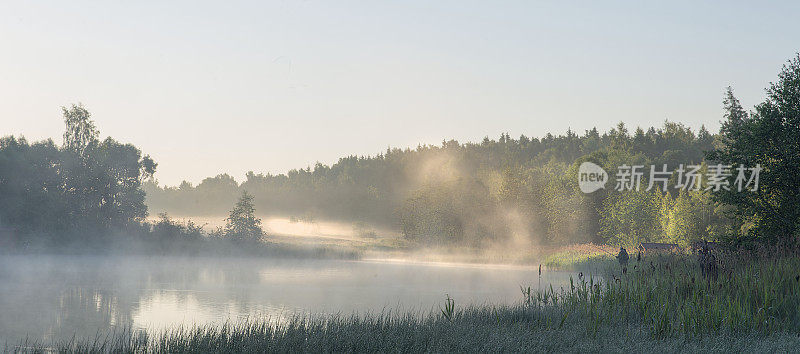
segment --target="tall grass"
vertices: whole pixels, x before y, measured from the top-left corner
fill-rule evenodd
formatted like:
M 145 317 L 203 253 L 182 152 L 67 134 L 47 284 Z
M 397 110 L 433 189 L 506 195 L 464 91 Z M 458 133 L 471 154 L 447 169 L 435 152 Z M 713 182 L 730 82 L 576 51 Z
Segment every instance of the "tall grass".
M 780 257 L 755 258 L 742 253 L 721 256 L 721 270 L 718 278 L 703 277 L 698 263 L 692 256 L 680 255 L 667 255 L 649 258 L 632 265 L 634 269 L 626 274 L 610 274 L 610 278 L 603 284 L 590 285 L 588 289 L 585 284 L 553 296 L 559 297 L 565 309 L 577 309 L 591 315 L 596 314 L 605 321 L 636 321 L 647 327 L 654 336 L 659 338 L 677 334 L 700 335 L 725 333 L 734 334 L 757 332 L 764 334 L 778 332 L 800 333 L 800 257 Z
M 300 316 L 278 323 L 259 321 L 225 325 L 184 328 L 148 335 L 127 331 L 99 339 L 60 343 L 51 348 L 61 351 L 160 352 L 242 352 L 261 351 L 322 352 L 359 351 L 403 352 L 434 351 L 634 351 L 649 352 L 654 350 L 689 351 L 708 349 L 727 351 L 796 351 L 800 329 L 800 258 L 795 256 L 757 257 L 745 254 L 720 256 L 720 271 L 717 279 L 702 277 L 697 261 L 690 255 L 668 255 L 645 258 L 631 263 L 625 275 L 611 261 L 604 265 L 611 269 L 600 278 L 578 273 L 564 286 L 535 289 L 522 287 L 523 298 L 517 305 L 461 307 L 450 297 L 443 298 L 443 307 L 424 315 L 411 313 L 386 313 L 362 315 Z M 27 350 L 44 350 L 41 346 L 26 346 Z
M 738 352 L 787 352 L 796 350 L 799 342 L 796 335 L 788 333 L 730 335 L 726 334 L 698 337 L 690 341 L 682 337 L 654 338 L 646 329 L 635 323 L 614 323 L 604 322 L 592 328 L 592 335 L 587 335 L 587 325 L 575 314 L 563 314 L 553 307 L 538 312 L 521 306 L 496 307 L 469 307 L 456 310 L 452 321 L 435 313 L 420 317 L 416 314 L 380 314 L 357 316 L 299 317 L 285 324 L 275 324 L 264 321 L 176 329 L 158 334 L 149 339 L 131 332 L 122 333 L 97 340 L 73 341 L 49 346 L 5 347 L 10 351 L 38 352 L 187 353 L 280 352 L 420 352 L 587 352 L 619 352 L 688 351 L 708 350 Z
M 605 268 L 609 261 L 614 260 L 614 256 L 619 249 L 615 247 L 606 245 L 580 244 L 560 248 L 549 254 L 544 260 L 544 265 L 550 269 L 568 270 L 589 269 Z

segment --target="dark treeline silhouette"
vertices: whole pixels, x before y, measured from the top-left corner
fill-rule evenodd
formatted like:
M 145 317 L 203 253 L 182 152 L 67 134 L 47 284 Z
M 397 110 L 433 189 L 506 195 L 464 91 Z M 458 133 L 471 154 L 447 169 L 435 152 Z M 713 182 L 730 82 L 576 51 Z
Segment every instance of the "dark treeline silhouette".
M 62 245 L 79 239 L 89 244 L 95 244 L 112 232 L 137 226 L 147 216 L 147 208 L 144 202 L 145 194 L 140 188 L 142 180 L 155 173 L 156 164 L 133 145 L 120 143 L 110 138 L 99 140 L 99 133 L 90 118 L 89 112 L 79 104 L 63 110 L 66 127 L 63 146 L 59 147 L 52 140 L 30 143 L 24 138 L 5 137 L 0 140 L 0 225 L 13 229 L 15 237 L 24 236 L 23 243 Z
M 253 253 L 291 252 L 293 250 L 261 247 L 266 236 L 256 215 L 252 197 L 244 193 L 231 211 L 225 227 L 209 231 L 191 222 L 183 224 L 173 221 L 164 213 L 154 222 L 147 222 L 148 210 L 144 202 L 146 193 L 141 189 L 143 179 L 152 177 L 158 164 L 133 145 L 120 143 L 109 137 L 102 141 L 88 111 L 81 104 L 62 109 L 66 127 L 61 147 L 50 139 L 30 144 L 24 137 L 9 136 L 0 139 L 0 252 L 15 251 L 50 251 L 75 252 L 116 250 L 125 252 L 172 253 L 224 252 L 241 254 L 243 249 Z

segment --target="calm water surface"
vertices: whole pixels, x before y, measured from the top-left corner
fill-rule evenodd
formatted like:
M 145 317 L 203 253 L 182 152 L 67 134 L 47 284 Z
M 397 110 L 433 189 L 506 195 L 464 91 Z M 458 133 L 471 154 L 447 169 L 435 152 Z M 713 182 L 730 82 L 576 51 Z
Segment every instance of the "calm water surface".
M 265 317 L 278 321 L 296 314 L 313 313 L 359 313 L 398 310 L 426 313 L 441 304 L 446 294 L 454 298 L 458 307 L 467 304 L 512 304 L 521 300 L 520 285 L 538 286 L 538 270 L 530 267 L 498 266 L 480 266 L 461 264 L 400 262 L 376 260 L 371 261 L 239 259 L 144 257 L 5 256 L 0 256 L 0 343 L 16 344 L 21 339 L 48 341 L 88 337 L 117 328 L 127 327 L 156 330 L 183 325 L 230 322 Z M 560 286 L 568 282 L 569 273 L 544 272 L 541 285 Z

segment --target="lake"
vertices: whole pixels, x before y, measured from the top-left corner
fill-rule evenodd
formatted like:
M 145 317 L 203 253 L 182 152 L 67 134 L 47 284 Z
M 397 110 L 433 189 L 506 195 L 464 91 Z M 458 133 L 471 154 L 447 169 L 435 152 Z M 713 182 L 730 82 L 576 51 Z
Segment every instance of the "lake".
M 512 304 L 521 300 L 520 285 L 536 287 L 539 281 L 536 267 L 410 262 L 391 260 L 366 260 L 356 261 L 328 260 L 136 257 L 87 256 L 16 256 L 0 256 L 0 341 L 15 345 L 22 339 L 44 342 L 90 337 L 111 330 L 125 328 L 159 330 L 183 325 L 212 324 L 267 318 L 278 321 L 294 315 L 308 314 L 361 313 L 399 310 L 426 313 L 444 303 L 446 293 L 455 299 L 457 307 L 469 304 Z M 569 273 L 543 272 L 542 285 L 560 286 L 568 282 Z

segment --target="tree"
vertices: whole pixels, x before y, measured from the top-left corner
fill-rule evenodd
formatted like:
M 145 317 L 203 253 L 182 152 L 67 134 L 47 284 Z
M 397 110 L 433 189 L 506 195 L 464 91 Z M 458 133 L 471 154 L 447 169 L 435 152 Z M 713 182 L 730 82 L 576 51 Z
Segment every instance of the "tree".
M 744 190 L 740 191 L 735 186 L 728 191 L 723 190 L 713 193 L 716 202 L 734 206 L 731 213 L 740 227 L 735 237 L 779 241 L 787 241 L 794 237 L 800 222 L 800 181 L 797 177 L 800 172 L 800 90 L 800 52 L 784 66 L 778 76 L 778 80 L 766 90 L 767 98 L 750 113 L 746 112 L 734 95 L 732 89 L 728 88 L 724 102 L 725 115 L 720 134 L 721 146 L 708 154 L 708 159 L 734 167 L 730 179 L 732 187 L 738 175 L 736 168 L 742 165 L 746 168 L 762 167 L 756 191 Z
M 663 231 L 667 241 L 671 243 L 675 243 L 683 247 L 687 247 L 696 241 L 705 240 L 711 240 L 712 233 L 717 226 L 713 205 L 708 199 L 711 193 L 707 191 L 694 191 L 680 190 L 678 195 L 674 199 L 668 194 L 665 196 L 661 211 L 661 222 Z
M 8 137 L 0 139 L 0 221 L 18 230 L 27 237 L 39 235 L 52 241 L 65 242 L 72 238 L 89 243 L 108 236 L 114 231 L 122 230 L 139 223 L 148 213 L 140 183 L 155 172 L 156 164 L 149 156 L 142 157 L 140 150 L 131 144 L 122 144 L 108 138 L 102 142 L 97 141 L 99 134 L 87 110 L 80 105 L 73 105 L 70 109 L 63 108 L 66 127 L 63 146 L 59 148 L 50 140 L 30 144 L 23 138 Z
M 132 220 L 140 220 L 147 216 L 147 208 L 144 202 L 145 194 L 141 187 L 143 180 L 152 176 L 157 164 L 148 156 L 141 157 L 141 151 L 131 144 L 122 144 L 110 138 L 92 147 L 89 157 L 92 161 L 92 165 L 98 166 L 102 172 L 93 185 L 94 190 L 99 194 L 99 210 L 98 215 L 103 217 L 103 221 L 107 223 L 112 227 L 124 225 Z
M 610 194 L 604 202 L 604 206 L 600 214 L 601 233 L 606 239 L 607 243 L 632 248 L 636 247 L 643 242 L 663 242 L 664 234 L 660 218 L 664 203 L 669 203 L 668 194 L 664 195 L 659 191 L 632 190 L 624 192 Z
M 264 235 L 264 232 L 261 226 L 261 219 L 255 217 L 255 210 L 253 202 L 254 197 L 244 190 L 241 196 L 226 220 L 225 234 L 228 238 L 239 241 L 261 241 Z
M 98 141 L 99 132 L 91 119 L 91 114 L 80 103 L 77 105 L 73 104 L 69 109 L 62 107 L 62 112 L 66 128 L 63 137 L 63 148 L 75 152 L 80 156 L 84 156 L 88 147 L 92 144 Z

